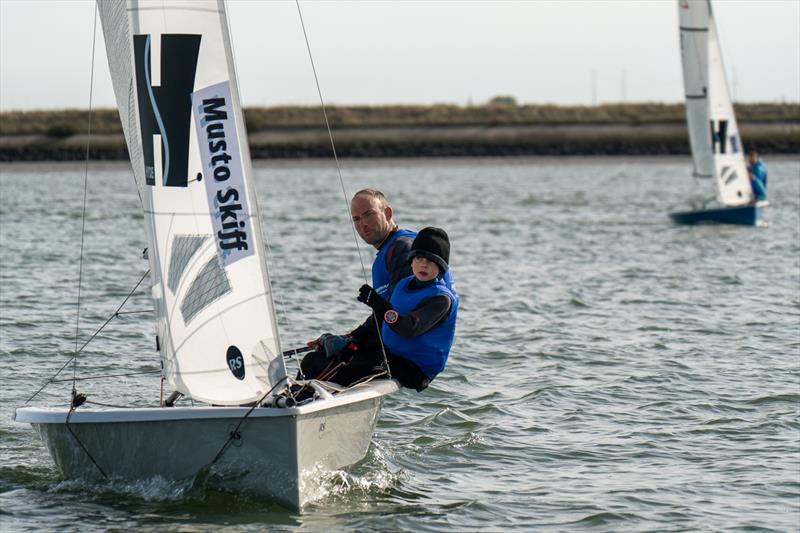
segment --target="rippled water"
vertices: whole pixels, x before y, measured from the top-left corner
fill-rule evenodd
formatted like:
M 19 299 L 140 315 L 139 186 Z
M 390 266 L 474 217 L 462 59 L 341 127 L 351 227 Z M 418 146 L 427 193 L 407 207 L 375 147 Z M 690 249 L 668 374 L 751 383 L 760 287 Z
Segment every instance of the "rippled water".
M 4 362 L 0 430 L 0 516 L 4 530 L 298 530 L 302 531 L 635 530 L 800 529 L 800 160 L 769 160 L 771 202 L 764 227 L 676 227 L 667 222 L 666 210 L 682 205 L 691 182 L 688 159 L 530 159 L 345 161 L 344 182 L 349 193 L 364 186 L 379 187 L 391 198 L 401 226 L 440 225 L 452 239 L 451 261 L 462 299 L 456 342 L 446 371 L 423 393 L 404 391 L 387 399 L 368 457 L 347 471 L 331 473 L 320 501 L 298 514 L 247 496 L 216 492 L 201 482 L 93 483 L 59 480 L 51 460 L 30 427 L 12 423 L 12 412 L 60 368 L 74 348 L 83 166 L 0 166 L 0 356 Z M 364 278 L 336 172 L 328 161 L 258 164 L 256 179 L 271 251 L 270 261 L 285 346 L 297 345 L 323 331 L 343 332 L 365 315 L 354 294 Z M 99 164 L 90 166 L 80 328 L 82 341 L 118 307 L 144 271 L 142 216 L 127 166 Z M 116 319 L 83 353 L 78 376 L 145 372 L 131 377 L 78 382 L 92 400 L 138 405 L 154 404 L 160 391 L 147 295 L 140 289 L 124 309 L 145 312 Z M 32 404 L 66 405 L 71 382 L 50 385 Z M 373 254 L 361 244 L 362 260 L 368 269 Z

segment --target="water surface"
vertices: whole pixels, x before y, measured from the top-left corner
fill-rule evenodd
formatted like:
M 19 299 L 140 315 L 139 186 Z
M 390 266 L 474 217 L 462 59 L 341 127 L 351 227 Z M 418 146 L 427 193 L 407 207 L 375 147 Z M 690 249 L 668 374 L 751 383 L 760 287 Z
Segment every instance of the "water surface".
M 0 167 L 0 351 L 4 363 L 0 428 L 0 517 L 4 530 L 143 530 L 402 531 L 529 530 L 668 531 L 735 529 L 799 530 L 800 518 L 800 160 L 770 160 L 770 202 L 764 227 L 680 227 L 669 224 L 667 210 L 684 205 L 692 184 L 688 158 L 543 159 L 494 159 L 345 161 L 343 172 L 347 192 L 371 185 L 387 192 L 399 223 L 405 227 L 442 226 L 452 236 L 451 262 L 461 297 L 457 337 L 447 370 L 424 392 L 404 391 L 387 399 L 367 458 L 350 469 L 330 474 L 322 499 L 299 514 L 251 496 L 218 492 L 201 482 L 94 483 L 61 480 L 34 431 L 11 420 L 14 408 L 21 405 L 63 365 L 75 347 L 84 166 L 80 165 L 8 165 Z M 256 178 L 284 347 L 295 346 L 324 331 L 343 332 L 366 316 L 355 296 L 373 257 L 370 249 L 355 244 L 341 187 L 331 162 L 284 161 L 257 164 Z M 89 173 L 79 331 L 82 342 L 116 309 L 145 271 L 143 219 L 128 166 L 121 164 L 92 164 Z M 82 354 L 77 376 L 133 375 L 77 382 L 92 400 L 124 405 L 153 405 L 159 398 L 158 362 L 146 291 L 138 290 L 124 309 L 137 312 L 113 321 Z M 72 375 L 70 369 L 33 400 L 33 405 L 67 405 Z

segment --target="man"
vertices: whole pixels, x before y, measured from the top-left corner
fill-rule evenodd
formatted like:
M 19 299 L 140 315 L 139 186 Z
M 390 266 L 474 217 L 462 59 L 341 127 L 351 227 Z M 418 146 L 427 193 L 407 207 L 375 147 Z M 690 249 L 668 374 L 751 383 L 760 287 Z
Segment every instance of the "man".
M 750 150 L 748 157 L 748 170 L 752 187 L 756 201 L 766 200 L 767 178 L 767 172 L 765 164 L 760 160 L 757 150 Z
M 417 232 L 404 229 L 399 229 L 393 218 L 393 211 L 384 194 L 376 189 L 364 189 L 356 192 L 351 201 L 350 210 L 354 227 L 361 238 L 378 250 L 372 265 L 372 285 L 382 298 L 389 300 L 394 287 L 398 281 L 413 274 L 407 257 Z M 307 344 L 317 349 L 302 359 L 301 366 L 301 373 L 308 377 L 318 376 L 325 367 L 328 359 L 340 353 L 352 340 L 354 335 L 358 337 L 366 336 L 367 331 L 379 329 L 382 317 L 378 317 L 378 324 L 371 314 L 360 326 L 347 335 L 335 335 L 327 333 Z

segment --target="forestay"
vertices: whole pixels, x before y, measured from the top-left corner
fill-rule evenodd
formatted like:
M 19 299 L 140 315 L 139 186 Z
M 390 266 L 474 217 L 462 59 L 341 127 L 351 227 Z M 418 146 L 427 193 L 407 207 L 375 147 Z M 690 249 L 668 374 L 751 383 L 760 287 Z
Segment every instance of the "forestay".
M 134 173 L 144 209 L 158 341 L 164 374 L 171 387 L 197 400 L 224 405 L 240 404 L 258 399 L 285 376 L 252 179 L 252 171 L 233 62 L 225 8 L 223 0 L 98 0 L 114 89 Z
M 743 152 L 743 148 L 728 89 L 716 26 L 709 0 L 678 0 L 681 47 L 687 120 L 696 176 L 713 178 L 716 185 L 717 197 L 720 203 L 727 206 L 747 204 L 754 200 Z

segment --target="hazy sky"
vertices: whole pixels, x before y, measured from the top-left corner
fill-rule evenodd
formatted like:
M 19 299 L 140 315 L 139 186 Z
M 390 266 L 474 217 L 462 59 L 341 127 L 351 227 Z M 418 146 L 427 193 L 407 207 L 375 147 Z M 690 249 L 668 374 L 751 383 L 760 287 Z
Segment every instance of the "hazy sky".
M 510 95 L 525 103 L 589 104 L 593 101 L 682 101 L 683 93 L 679 54 L 677 0 L 641 0 L 417 1 L 305 1 L 301 4 L 325 99 L 330 104 L 453 103 L 483 102 L 496 95 Z M 94 5 L 91 0 L 0 0 L 0 110 L 88 106 Z M 722 41 L 725 62 L 735 98 L 740 101 L 800 101 L 800 0 L 716 0 L 713 4 Z M 294 0 L 229 0 L 228 6 L 242 96 L 245 105 L 316 104 L 318 100 Z M 99 22 L 94 82 L 94 107 L 115 107 Z

